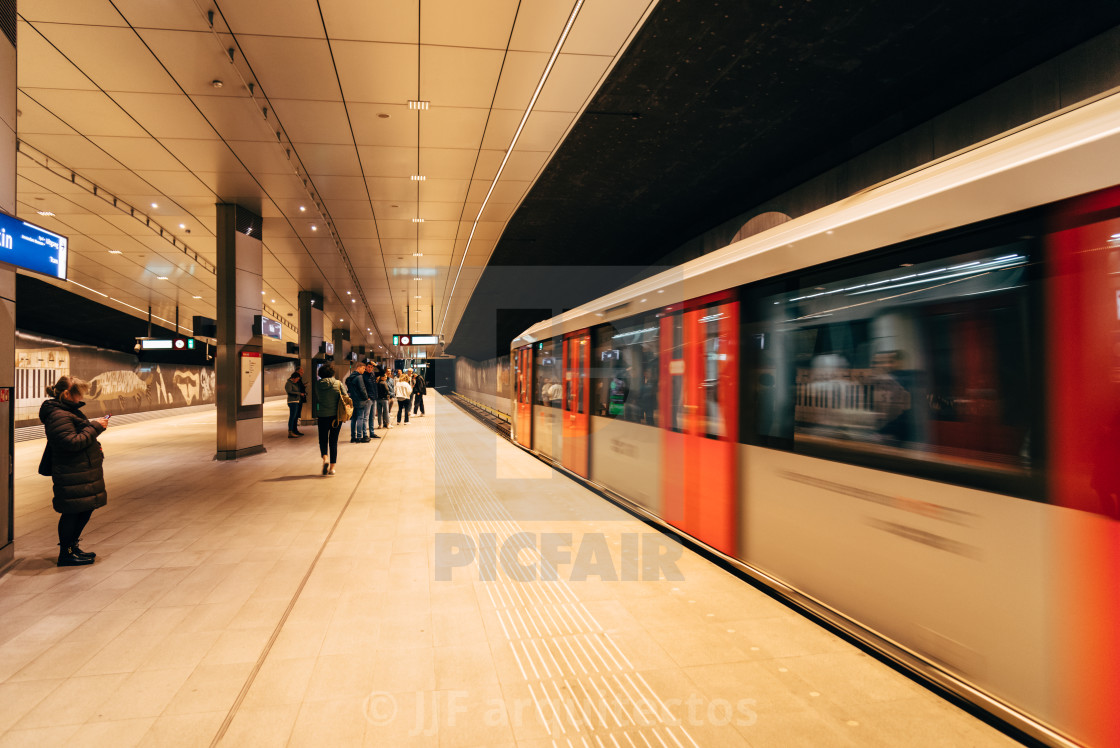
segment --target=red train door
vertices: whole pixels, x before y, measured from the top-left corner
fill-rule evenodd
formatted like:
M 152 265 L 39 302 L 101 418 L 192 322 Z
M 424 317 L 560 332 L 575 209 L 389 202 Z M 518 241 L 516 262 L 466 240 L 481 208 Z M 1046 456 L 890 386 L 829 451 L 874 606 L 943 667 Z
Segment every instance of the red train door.
M 531 449 L 532 401 L 532 366 L 531 347 L 527 346 L 513 352 L 514 397 L 515 407 L 513 427 L 515 440 L 520 444 Z
M 589 477 L 590 390 L 589 386 L 590 336 L 589 331 L 584 330 L 567 335 L 563 341 L 564 383 L 563 412 L 563 441 L 562 462 L 566 468 L 583 477 Z
M 693 537 L 729 555 L 736 555 L 739 376 L 738 368 L 739 310 L 733 292 L 723 292 L 669 308 L 661 321 L 660 409 L 663 414 L 663 450 L 662 472 L 665 519 Z

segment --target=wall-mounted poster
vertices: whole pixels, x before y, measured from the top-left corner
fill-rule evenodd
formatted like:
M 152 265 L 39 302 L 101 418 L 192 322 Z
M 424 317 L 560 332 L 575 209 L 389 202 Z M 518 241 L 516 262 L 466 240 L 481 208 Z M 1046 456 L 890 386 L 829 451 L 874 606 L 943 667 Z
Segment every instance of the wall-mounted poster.
M 262 371 L 262 354 L 258 352 L 241 352 L 241 406 L 259 405 L 263 404 Z

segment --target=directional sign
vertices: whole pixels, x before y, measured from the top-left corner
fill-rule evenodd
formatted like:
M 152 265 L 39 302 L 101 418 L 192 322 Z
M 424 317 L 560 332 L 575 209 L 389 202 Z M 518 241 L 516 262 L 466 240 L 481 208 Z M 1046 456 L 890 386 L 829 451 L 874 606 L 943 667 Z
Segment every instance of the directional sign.
M 6 262 L 21 268 L 65 280 L 67 269 L 67 238 L 25 221 L 0 212 L 0 262 Z

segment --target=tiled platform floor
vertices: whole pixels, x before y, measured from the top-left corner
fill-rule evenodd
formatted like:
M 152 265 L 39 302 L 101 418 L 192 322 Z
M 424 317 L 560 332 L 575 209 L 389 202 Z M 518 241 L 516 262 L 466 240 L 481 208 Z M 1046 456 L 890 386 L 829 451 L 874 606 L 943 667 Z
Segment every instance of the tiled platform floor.
M 103 437 L 111 503 L 94 514 L 82 546 L 100 553 L 93 567 L 56 569 L 55 522 L 48 480 L 34 473 L 43 441 L 16 445 L 17 566 L 0 579 L 0 745 L 157 746 L 556 746 L 684 748 L 691 746 L 977 746 L 1009 744 L 1010 740 L 545 467 L 484 429 L 433 393 L 426 417 L 389 431 L 381 442 L 342 445 L 337 477 L 321 477 L 315 437 L 286 440 L 284 404 L 266 405 L 266 454 L 234 462 L 215 462 L 214 416 L 195 414 L 113 428 Z M 684 578 L 675 581 L 633 582 L 655 552 L 667 553 Z M 617 581 L 577 578 L 588 569 L 620 577 Z M 460 567 L 470 554 L 482 561 Z

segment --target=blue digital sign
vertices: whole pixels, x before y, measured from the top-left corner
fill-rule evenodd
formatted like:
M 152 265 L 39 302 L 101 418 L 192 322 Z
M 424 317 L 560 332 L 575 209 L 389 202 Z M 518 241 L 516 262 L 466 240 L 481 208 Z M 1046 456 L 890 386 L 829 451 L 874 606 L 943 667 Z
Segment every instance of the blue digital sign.
M 17 218 L 0 213 L 0 262 L 5 262 L 21 268 L 65 280 L 67 269 L 67 238 Z

